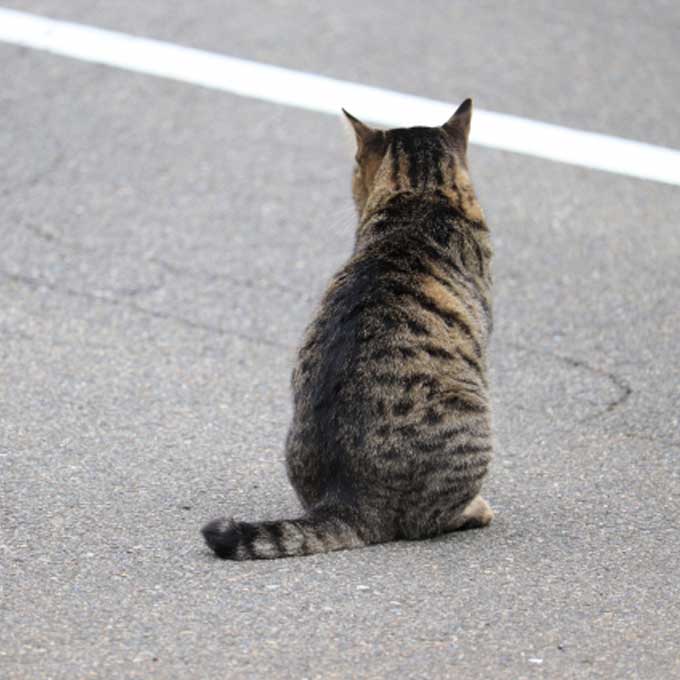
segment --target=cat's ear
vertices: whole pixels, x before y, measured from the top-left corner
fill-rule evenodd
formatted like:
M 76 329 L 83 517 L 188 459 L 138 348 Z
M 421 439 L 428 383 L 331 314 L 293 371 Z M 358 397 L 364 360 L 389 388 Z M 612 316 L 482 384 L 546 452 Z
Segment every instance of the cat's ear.
M 365 149 L 370 146 L 373 146 L 375 143 L 382 135 L 381 131 L 371 128 L 353 116 L 343 108 L 342 111 L 345 116 L 353 128 L 356 137 L 357 147 L 357 157 L 361 156 Z
M 469 98 L 462 103 L 451 117 L 442 127 L 457 143 L 462 143 L 463 151 L 466 151 L 468 142 L 472 112 L 472 100 Z

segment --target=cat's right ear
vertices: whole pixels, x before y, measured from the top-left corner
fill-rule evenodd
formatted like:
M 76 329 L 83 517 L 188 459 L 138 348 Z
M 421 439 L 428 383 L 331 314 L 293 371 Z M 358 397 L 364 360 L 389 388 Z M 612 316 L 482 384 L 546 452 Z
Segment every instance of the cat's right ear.
M 382 138 L 382 131 L 374 129 L 368 126 L 353 116 L 343 108 L 342 111 L 345 116 L 353 128 L 356 137 L 357 149 L 357 158 L 361 157 L 367 148 L 375 146 L 378 141 Z
M 472 112 L 472 100 L 469 98 L 462 103 L 448 121 L 442 126 L 449 136 L 462 147 L 464 154 L 467 149 Z

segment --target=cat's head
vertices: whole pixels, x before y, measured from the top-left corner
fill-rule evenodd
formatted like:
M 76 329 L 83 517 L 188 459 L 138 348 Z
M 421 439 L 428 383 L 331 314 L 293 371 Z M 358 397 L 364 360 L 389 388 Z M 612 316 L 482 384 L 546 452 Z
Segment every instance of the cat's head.
M 353 196 L 360 218 L 378 207 L 394 193 L 403 192 L 421 193 L 439 191 L 448 197 L 456 206 L 475 220 L 482 220 L 482 214 L 473 192 L 467 170 L 467 150 L 472 110 L 472 99 L 466 99 L 446 123 L 439 127 L 424 127 L 402 128 L 384 131 L 369 127 L 343 109 L 355 133 L 357 143 L 356 162 L 353 175 L 352 186 Z

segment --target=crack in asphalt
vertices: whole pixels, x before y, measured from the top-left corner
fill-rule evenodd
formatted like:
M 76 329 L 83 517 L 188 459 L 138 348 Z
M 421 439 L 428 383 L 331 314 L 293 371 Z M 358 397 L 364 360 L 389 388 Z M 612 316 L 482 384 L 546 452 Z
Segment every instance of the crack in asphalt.
M 604 408 L 596 410 L 588 415 L 577 420 L 578 423 L 583 423 L 591 421 L 601 417 L 623 406 L 633 393 L 633 389 L 625 379 L 613 372 L 593 366 L 585 361 L 561 354 L 552 350 L 542 349 L 538 350 L 519 343 L 509 343 L 512 347 L 529 352 L 537 352 L 542 355 L 558 361 L 572 368 L 577 368 L 608 379 L 617 389 L 619 393 L 617 397 L 607 402 Z
M 600 417 L 615 410 L 623 405 L 633 393 L 632 387 L 622 378 L 613 372 L 602 369 L 592 366 L 584 361 L 561 355 L 552 352 L 553 357 L 561 361 L 574 368 L 580 368 L 609 379 L 619 391 L 619 396 L 606 404 L 605 408 L 582 418 L 578 422 L 583 423 Z
M 265 337 L 258 337 L 248 334 L 226 329 L 219 326 L 194 321 L 183 316 L 148 308 L 129 299 L 92 293 L 65 287 L 61 287 L 40 278 L 0 270 L 0 275 L 7 280 L 24 285 L 33 290 L 44 288 L 54 293 L 72 297 L 89 299 L 98 302 L 126 308 L 146 316 L 155 318 L 171 320 L 185 327 L 206 332 L 223 337 L 236 337 L 260 345 L 274 347 L 291 351 L 291 346 Z M 131 288 L 124 297 L 131 298 L 136 294 L 140 293 Z M 162 287 L 162 283 L 155 286 L 156 290 Z
M 245 279 L 240 279 L 229 274 L 210 272 L 201 272 L 171 263 L 166 260 L 157 257 L 153 257 L 149 260 L 176 276 L 184 276 L 190 278 L 215 282 L 224 281 L 253 290 L 262 291 L 262 288 L 256 285 L 252 281 Z M 288 294 L 292 294 L 302 301 L 307 302 L 313 301 L 315 297 L 296 288 L 273 282 L 267 281 L 265 282 L 267 290 L 271 289 Z
M 78 254 L 91 254 L 96 253 L 96 249 L 88 247 L 84 245 L 63 239 L 60 235 L 55 234 L 48 231 L 36 224 L 31 222 L 24 222 L 23 227 L 36 238 L 45 242 L 51 246 L 57 246 L 74 252 Z
M 30 276 L 4 270 L 0 270 L 0 275 L 8 280 L 23 284 L 34 289 L 42 287 L 53 292 L 60 293 L 72 297 L 84 297 L 102 301 L 122 303 L 124 302 L 118 298 L 133 298 L 140 295 L 152 293 L 162 288 L 165 282 L 161 281 L 144 286 L 116 289 L 115 294 L 111 297 L 94 293 L 90 293 L 66 287 L 59 286 L 45 279 Z

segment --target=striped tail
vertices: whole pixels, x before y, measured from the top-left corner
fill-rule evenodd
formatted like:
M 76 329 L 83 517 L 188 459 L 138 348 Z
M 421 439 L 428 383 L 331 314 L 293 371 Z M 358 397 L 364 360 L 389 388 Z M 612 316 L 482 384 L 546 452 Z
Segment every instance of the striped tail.
M 368 542 L 361 537 L 366 534 L 359 529 L 354 519 L 344 519 L 352 514 L 332 511 L 328 506 L 321 505 L 313 508 L 305 515 L 297 519 L 251 523 L 222 519 L 218 519 L 208 523 L 201 531 L 208 545 L 219 558 L 235 560 L 270 559 L 294 556 L 300 556 L 365 546 Z

